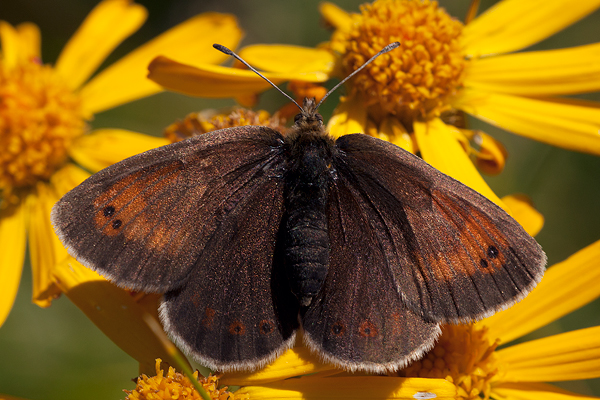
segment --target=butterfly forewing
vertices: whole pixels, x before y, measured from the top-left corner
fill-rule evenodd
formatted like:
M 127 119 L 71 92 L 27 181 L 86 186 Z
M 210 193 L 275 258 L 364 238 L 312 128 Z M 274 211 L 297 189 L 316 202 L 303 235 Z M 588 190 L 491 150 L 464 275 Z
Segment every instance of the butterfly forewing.
M 356 369 L 380 372 L 398 369 L 415 359 L 432 346 L 439 333 L 438 324 L 424 321 L 404 305 L 395 283 L 393 275 L 373 228 L 369 223 L 369 216 L 365 211 L 364 199 L 351 186 L 343 174 L 335 182 L 330 192 L 327 212 L 331 251 L 328 274 L 319 294 L 315 297 L 302 319 L 305 340 L 327 360 L 350 370 Z
M 282 141 L 278 132 L 262 127 L 245 127 L 212 132 L 182 142 L 152 150 L 125 160 L 95 174 L 63 197 L 54 207 L 52 217 L 57 234 L 77 259 L 124 287 L 137 290 L 163 292 L 179 287 L 185 281 L 218 224 L 243 196 L 250 182 L 260 175 L 280 157 Z
M 478 319 L 515 302 L 527 293 L 540 280 L 544 270 L 545 256 L 537 242 L 526 233 L 519 224 L 498 207 L 476 192 L 436 170 L 417 157 L 387 142 L 364 135 L 344 135 L 336 141 L 338 155 L 334 161 L 338 173 L 346 177 L 349 183 L 362 198 L 361 211 L 365 214 L 380 246 L 384 249 L 385 260 L 406 305 L 417 314 L 430 321 L 453 322 Z

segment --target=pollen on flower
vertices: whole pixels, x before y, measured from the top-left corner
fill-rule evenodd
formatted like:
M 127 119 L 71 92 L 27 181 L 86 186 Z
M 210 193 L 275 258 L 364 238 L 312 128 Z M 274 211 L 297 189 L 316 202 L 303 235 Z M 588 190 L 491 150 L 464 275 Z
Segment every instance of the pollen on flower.
M 475 325 L 444 325 L 442 329 L 442 334 L 435 347 L 426 354 L 423 359 L 415 362 L 403 370 L 399 371 L 399 375 L 405 377 L 417 377 L 445 379 L 455 384 L 457 389 L 457 399 L 489 399 L 491 391 L 491 382 L 501 371 L 494 353 L 499 341 L 493 341 L 488 337 L 486 328 Z
M 197 391 L 190 380 L 184 375 L 169 367 L 168 371 L 166 375 L 160 366 L 162 359 L 156 359 L 156 376 L 149 377 L 143 374 L 137 380 L 135 390 L 124 390 L 128 395 L 126 400 L 166 400 L 177 399 L 181 400 L 192 399 L 203 399 Z M 211 399 L 220 400 L 238 400 L 247 399 L 248 395 L 236 395 L 235 393 L 227 391 L 227 387 L 218 388 L 218 377 L 211 375 L 208 377 L 204 377 L 198 381 L 206 391 Z M 198 370 L 193 375 L 195 379 L 198 379 Z
M 0 190 L 4 192 L 3 197 L 15 189 L 31 186 L 38 181 L 48 179 L 56 169 L 64 163 L 71 140 L 75 137 L 82 134 L 85 128 L 85 117 L 80 104 L 79 96 L 67 87 L 62 80 L 50 66 L 42 65 L 36 60 L 8 67 L 0 59 L 0 149 Z
M 257 112 L 241 108 L 237 108 L 228 114 L 219 114 L 212 110 L 196 113 L 189 114 L 181 121 L 176 122 L 167 127 L 164 131 L 164 136 L 172 142 L 177 142 L 197 135 L 216 130 L 240 126 L 257 125 L 270 127 L 282 133 L 286 130 L 284 118 L 280 117 L 278 112 L 271 116 L 268 112 L 262 110 Z
M 448 108 L 444 100 L 460 87 L 465 61 L 458 40 L 463 28 L 462 23 L 448 15 L 435 1 L 393 0 L 378 0 L 361 7 L 361 13 L 352 15 L 353 23 L 349 29 L 339 30 L 333 34 L 330 46 L 333 50 L 341 52 L 342 67 L 346 75 L 353 71 L 388 44 L 397 41 L 401 44 L 399 48 L 378 58 L 366 68 L 366 73 L 359 74 L 349 82 L 351 89 L 350 94 L 360 97 L 371 110 L 371 114 L 395 114 L 405 126 L 412 127 L 412 122 L 415 118 L 438 115 Z

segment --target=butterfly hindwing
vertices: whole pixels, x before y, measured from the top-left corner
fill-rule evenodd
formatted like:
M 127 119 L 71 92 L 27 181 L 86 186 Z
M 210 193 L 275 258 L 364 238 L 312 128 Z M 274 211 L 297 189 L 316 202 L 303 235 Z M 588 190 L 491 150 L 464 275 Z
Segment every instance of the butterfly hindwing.
M 78 260 L 109 278 L 120 286 L 150 292 L 164 292 L 181 286 L 200 256 L 217 225 L 227 218 L 227 214 L 244 196 L 250 181 L 263 174 L 280 161 L 281 135 L 272 129 L 261 127 L 240 127 L 208 133 L 177 143 L 148 151 L 111 166 L 92 176 L 63 197 L 54 207 L 52 215 L 53 224 L 60 238 Z
M 194 268 L 194 273 L 182 288 L 167 293 L 160 312 L 166 329 L 187 352 L 204 365 L 219 370 L 256 368 L 273 359 L 284 350 L 293 344 L 294 333 L 298 325 L 298 308 L 296 299 L 291 293 L 285 279 L 277 275 L 282 270 L 273 268 L 275 248 L 279 227 L 283 213 L 283 186 L 279 180 L 267 177 L 255 179 L 253 186 L 236 205 L 217 228 L 205 247 L 205 251 Z
M 424 321 L 403 304 L 389 266 L 373 230 L 369 225 L 360 194 L 351 189 L 344 176 L 340 176 L 331 189 L 327 211 L 331 249 L 328 273 L 321 289 L 301 318 L 307 343 L 327 360 L 349 370 L 366 370 L 374 372 L 383 372 L 400 368 L 418 357 L 432 346 L 439 333 L 438 324 Z
M 387 142 L 363 134 L 341 136 L 336 142 L 337 154 L 333 161 L 337 172 L 346 178 L 362 198 L 361 210 L 366 216 L 379 244 L 385 249 L 385 259 L 395 282 L 402 295 L 404 304 L 429 321 L 455 322 L 479 319 L 511 304 L 528 293 L 542 277 L 546 258 L 538 243 L 526 233 L 521 226 L 497 206 L 478 193 L 436 170 L 417 157 Z

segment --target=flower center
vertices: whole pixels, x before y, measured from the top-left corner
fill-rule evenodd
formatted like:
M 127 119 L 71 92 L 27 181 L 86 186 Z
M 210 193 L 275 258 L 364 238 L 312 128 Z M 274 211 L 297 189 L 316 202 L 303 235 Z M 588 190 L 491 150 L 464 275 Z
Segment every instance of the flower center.
M 499 341 L 491 341 L 488 336 L 486 328 L 473 325 L 443 325 L 441 337 L 433 349 L 428 352 L 423 359 L 412 364 L 399 372 L 401 376 L 445 379 L 456 384 L 458 399 L 489 399 L 491 390 L 491 381 L 499 371 L 495 351 Z
M 189 114 L 181 121 L 177 121 L 166 128 L 163 135 L 172 142 L 176 142 L 211 131 L 233 127 L 253 125 L 266 126 L 276 130 L 282 133 L 287 129 L 285 126 L 285 120 L 276 113 L 272 116 L 266 111 L 260 111 L 256 112 L 242 108 L 238 108 L 227 114 L 219 114 L 212 110 L 207 110 L 202 112 Z
M 0 190 L 4 198 L 15 189 L 33 185 L 36 181 L 48 179 L 56 169 L 62 165 L 67 157 L 67 150 L 72 138 L 82 134 L 85 127 L 84 115 L 81 109 L 79 97 L 71 91 L 50 66 L 42 65 L 36 61 L 9 66 L 0 59 L 0 150 Z
M 395 0 L 378 0 L 373 3 L 361 6 L 361 14 L 352 15 L 354 22 L 350 29 L 338 30 L 332 37 L 331 48 L 342 52 L 342 66 L 346 75 L 356 69 L 386 45 L 399 40 L 401 46 L 388 54 L 382 55 L 366 68 L 367 73 L 361 73 L 350 81 L 351 93 L 362 99 L 370 109 L 372 115 L 394 114 L 412 131 L 412 121 L 417 118 L 436 116 L 448 108 L 444 100 L 460 86 L 461 76 L 465 63 L 458 39 L 462 31 L 463 24 L 446 13 L 435 1 Z

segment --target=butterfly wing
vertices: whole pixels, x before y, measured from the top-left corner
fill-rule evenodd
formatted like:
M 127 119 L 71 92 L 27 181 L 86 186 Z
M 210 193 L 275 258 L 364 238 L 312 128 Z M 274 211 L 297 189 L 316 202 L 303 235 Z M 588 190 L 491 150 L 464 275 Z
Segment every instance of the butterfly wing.
M 284 276 L 280 276 L 281 268 L 273 268 L 277 235 L 283 212 L 283 185 L 271 178 L 263 177 L 229 212 L 206 245 L 205 250 L 190 278 L 182 288 L 166 293 L 164 302 L 161 308 L 161 316 L 166 328 L 175 339 L 177 343 L 204 365 L 216 370 L 251 369 L 261 366 L 274 359 L 282 352 L 293 345 L 294 333 L 298 325 L 298 304 L 291 292 Z
M 262 127 L 243 127 L 226 129 L 209 133 L 140 154 L 113 165 L 93 175 L 64 196 L 53 208 L 52 220 L 58 235 L 74 256 L 85 265 L 97 271 L 122 287 L 149 292 L 164 292 L 180 287 L 203 252 L 217 226 L 227 218 L 227 214 L 254 186 L 257 178 L 268 173 L 276 174 L 277 163 L 281 161 L 282 136 L 274 130 Z
M 336 142 L 337 153 L 334 163 L 339 175 L 346 177 L 352 188 L 362 197 L 361 210 L 367 217 L 368 224 L 375 233 L 378 245 L 384 249 L 385 261 L 403 298 L 404 304 L 427 320 L 439 322 L 457 322 L 478 319 L 513 304 L 528 293 L 542 277 L 546 258 L 538 243 L 526 233 L 520 225 L 500 208 L 478 193 L 433 168 L 419 158 L 387 142 L 361 134 L 341 136 Z
M 136 290 L 166 292 L 161 309 L 161 316 L 166 330 L 186 350 L 205 365 L 217 369 L 233 369 L 260 365 L 270 360 L 292 344 L 297 324 L 298 309 L 295 300 L 273 268 L 276 237 L 283 212 L 283 141 L 281 135 L 272 129 L 261 127 L 244 127 L 212 132 L 135 156 L 95 174 L 60 200 L 53 210 L 53 221 L 60 237 L 78 259 L 122 286 Z
M 341 175 L 335 182 L 330 192 L 327 212 L 331 250 L 328 273 L 321 289 L 302 317 L 305 342 L 328 361 L 350 370 L 360 369 L 375 372 L 383 372 L 395 370 L 418 358 L 433 345 L 440 332 L 438 324 L 424 321 L 404 305 L 382 248 L 378 245 L 376 233 L 369 224 L 369 215 L 363 210 L 368 207 L 360 194 L 355 191 L 345 176 Z

